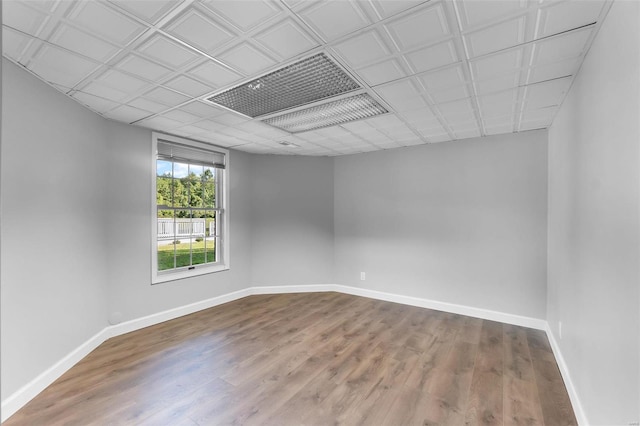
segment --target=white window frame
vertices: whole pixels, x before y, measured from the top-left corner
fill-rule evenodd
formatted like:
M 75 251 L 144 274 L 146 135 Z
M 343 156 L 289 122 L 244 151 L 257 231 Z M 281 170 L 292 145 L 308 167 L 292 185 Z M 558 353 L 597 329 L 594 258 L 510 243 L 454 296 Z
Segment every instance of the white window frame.
M 228 195 L 229 177 L 229 150 L 205 143 L 156 132 L 152 132 L 152 143 L 151 160 L 152 164 L 151 213 L 151 283 L 155 284 L 213 273 L 230 269 L 229 252 L 229 199 Z M 214 263 L 203 264 L 171 270 L 158 271 L 157 235 L 158 229 L 156 195 L 156 167 L 158 143 L 160 141 L 173 142 L 192 147 L 225 154 L 226 167 L 223 171 L 223 176 L 221 184 L 218 188 L 222 193 L 216 193 L 216 207 L 222 208 L 222 220 L 216 225 L 221 233 L 221 252 L 217 251 L 218 261 Z M 220 247 L 216 241 L 216 250 Z

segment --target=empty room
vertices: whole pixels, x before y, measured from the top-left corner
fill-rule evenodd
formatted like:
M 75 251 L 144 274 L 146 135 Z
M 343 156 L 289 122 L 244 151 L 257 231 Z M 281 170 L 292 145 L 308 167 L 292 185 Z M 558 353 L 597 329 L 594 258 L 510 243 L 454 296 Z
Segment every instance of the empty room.
M 6 0 L 2 2 L 0 217 L 1 423 L 8 425 L 640 425 L 640 0 Z

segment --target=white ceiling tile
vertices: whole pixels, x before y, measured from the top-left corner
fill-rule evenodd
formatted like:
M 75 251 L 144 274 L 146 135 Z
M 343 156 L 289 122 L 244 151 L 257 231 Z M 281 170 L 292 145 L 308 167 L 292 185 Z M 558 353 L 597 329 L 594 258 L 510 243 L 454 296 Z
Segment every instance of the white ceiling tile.
M 229 126 L 234 126 L 244 122 L 249 119 L 234 113 L 224 113 L 214 117 L 212 119 L 217 122 Z
M 526 109 L 535 109 L 552 106 L 559 105 L 564 97 L 569 88 L 571 82 L 571 78 L 567 77 L 527 86 L 527 92 L 525 101 L 526 105 Z
M 395 0 L 391 1 L 387 0 L 372 0 L 371 2 L 381 17 L 383 19 L 388 18 L 401 12 L 425 2 L 427 0 Z
M 165 105 L 142 98 L 139 98 L 129 102 L 127 104 L 136 108 L 151 112 L 152 113 L 159 113 L 165 111 L 168 107 Z
M 461 86 L 459 86 L 441 90 L 430 93 L 431 97 L 436 104 L 439 104 L 471 97 L 465 84 Z
M 384 24 L 402 51 L 416 47 L 430 44 L 450 35 L 450 32 L 446 20 L 445 12 L 440 4 L 405 15 L 386 24 Z
M 119 45 L 125 45 L 142 33 L 144 27 L 122 14 L 109 7 L 105 3 L 94 1 L 84 1 L 76 3 L 75 9 L 71 12 L 70 17 L 74 22 L 88 30 L 92 33 L 100 35 L 113 42 Z
M 136 55 L 130 54 L 120 61 L 119 63 L 115 65 L 115 68 L 126 71 L 133 74 L 151 81 L 156 81 L 166 76 L 172 72 L 172 70 Z
M 481 111 L 483 119 L 488 119 L 496 117 L 502 117 L 512 115 L 515 111 L 515 103 L 491 103 L 481 106 Z
M 376 86 L 387 82 L 405 77 L 406 75 L 398 61 L 394 59 L 391 59 L 357 70 L 357 73 L 371 86 Z
M 215 89 L 223 87 L 237 81 L 242 78 L 240 75 L 221 65 L 212 61 L 208 61 L 188 71 L 189 74 L 198 78 Z
M 475 85 L 477 93 L 480 96 L 512 88 L 518 87 L 519 83 L 520 75 L 520 71 L 512 73 L 506 74 L 495 78 L 491 78 L 486 80 L 477 81 Z
M 523 52 L 521 48 L 517 49 L 513 49 L 503 52 L 487 56 L 477 60 L 471 61 L 471 67 L 476 80 L 486 80 L 494 78 L 502 74 L 507 74 L 514 73 L 521 65 L 523 56 Z
M 264 22 L 279 14 L 281 10 L 275 2 L 262 0 L 249 2 L 245 1 L 229 0 L 204 0 L 204 4 L 211 10 L 242 31 L 247 32 L 259 24 Z
M 435 116 L 430 108 L 424 108 L 402 113 L 402 115 L 409 123 L 429 122 L 437 120 Z
M 383 40 L 380 34 L 375 30 L 371 30 L 351 38 L 334 46 L 334 48 L 347 62 L 355 68 L 359 68 L 369 63 L 378 61 L 390 54 L 390 51 Z
M 36 35 L 39 30 L 48 18 L 46 14 L 31 7 L 30 8 L 28 3 L 16 1 L 2 1 L 2 24 L 30 35 Z
M 108 118 L 119 121 L 130 123 L 134 122 L 150 115 L 150 113 L 142 110 L 125 105 L 122 105 L 104 114 Z
M 216 132 L 222 129 L 227 126 L 223 124 L 219 123 L 209 120 L 203 120 L 192 124 L 192 126 L 198 127 L 203 129 L 207 131 L 212 131 Z
M 520 18 L 510 20 L 467 34 L 465 37 L 468 42 L 471 57 L 475 57 L 521 44 L 525 41 L 524 36 L 526 17 L 518 17 Z
M 434 134 L 427 136 L 429 143 L 437 143 L 446 142 L 452 140 L 450 136 L 446 133 L 442 133 L 440 134 Z
M 232 39 L 234 35 L 231 32 L 198 9 L 192 8 L 187 10 L 172 22 L 166 26 L 166 31 L 192 46 L 197 48 L 207 53 L 212 53 L 217 49 Z
M 396 127 L 401 126 L 406 127 L 402 121 L 397 117 L 393 114 L 386 114 L 375 117 L 366 120 L 367 124 L 379 130 L 384 129 L 390 127 Z
M 455 131 L 454 132 L 456 139 L 464 139 L 480 137 L 481 135 L 480 130 L 476 128 L 474 129 L 467 129 L 463 130 Z
M 457 57 L 454 44 L 450 41 L 405 54 L 405 57 L 414 71 L 417 73 L 430 70 L 453 63 L 457 61 Z
M 290 19 L 286 19 L 262 31 L 254 36 L 253 38 L 264 47 L 276 54 L 282 59 L 285 60 L 318 46 L 318 43 L 301 27 L 295 22 Z
M 188 104 L 182 106 L 181 109 L 189 112 L 203 118 L 213 117 L 225 113 L 225 111 L 221 109 L 205 103 L 197 101 L 195 101 Z
M 359 8 L 356 2 L 344 1 L 332 1 L 328 2 L 318 2 L 298 13 L 306 22 L 312 28 L 326 41 L 330 41 L 369 25 L 369 21 Z
M 469 99 L 464 99 L 466 100 L 462 100 L 441 104 L 437 106 L 437 107 L 448 122 L 454 121 L 457 122 L 467 122 L 476 118 L 473 112 L 473 108 Z
M 138 51 L 153 59 L 158 61 L 172 68 L 181 68 L 199 58 L 199 56 L 194 52 L 163 36 L 156 34 L 140 47 L 139 46 Z
M 159 19 L 165 15 L 171 10 L 182 2 L 182 0 L 107 0 L 132 14 L 152 24 L 156 23 Z
M 200 117 L 178 109 L 174 110 L 162 114 L 162 118 L 163 117 L 178 121 L 182 123 L 192 123 L 200 120 Z
M 158 87 L 145 94 L 144 93 L 144 98 L 172 107 L 187 101 L 190 99 L 183 95 L 179 94 L 175 92 L 161 87 Z
M 518 90 L 507 90 L 500 92 L 484 96 L 479 98 L 480 105 L 483 107 L 493 104 L 514 104 L 517 100 Z
M 36 59 L 30 64 L 29 68 L 46 81 L 62 85 L 68 87 L 73 87 L 95 69 L 97 68 L 97 64 L 64 50 L 49 45 L 45 45 Z
M 550 122 L 554 116 L 557 110 L 557 107 L 549 107 L 547 108 L 543 108 L 524 111 L 522 119 L 523 119 L 523 122 L 541 121 L 546 122 Z
M 104 62 L 120 49 L 117 47 L 67 25 L 61 25 L 51 39 L 53 43 L 80 54 L 98 61 Z
M 23 53 L 32 38 L 25 36 L 18 32 L 11 30 L 6 27 L 2 27 L 2 54 L 11 59 L 17 61 Z
M 94 81 L 90 82 L 81 89 L 83 93 L 87 93 L 96 96 L 111 100 L 115 102 L 121 102 L 130 96 L 130 93 L 107 86 Z
M 509 133 L 513 132 L 513 124 L 499 124 L 501 125 L 490 126 L 486 126 L 485 124 L 485 133 L 488 135 L 492 135 Z
M 151 129 L 170 130 L 180 127 L 183 123 L 163 117 L 157 116 L 135 123 L 138 125 L 151 128 Z
M 149 86 L 149 83 L 116 70 L 109 70 L 94 80 L 100 84 L 132 94 L 136 93 Z
M 238 70 L 246 75 L 251 75 L 263 71 L 267 68 L 276 64 L 275 61 L 248 43 L 242 43 L 226 52 L 218 55 L 218 59 L 237 70 Z
M 398 98 L 386 101 L 398 112 L 408 111 L 416 109 L 424 108 L 428 106 L 425 100 L 420 96 L 416 96 L 409 98 Z
M 537 82 L 572 75 L 577 71 L 579 64 L 578 58 L 571 58 L 571 59 L 555 63 L 547 64 L 532 68 L 530 74 L 530 82 Z
M 524 11 L 527 5 L 527 0 L 512 0 L 508 1 L 500 0 L 467 0 L 459 3 L 460 5 L 463 28 L 465 30 L 471 27 L 487 23 L 518 12 Z
M 539 37 L 542 37 L 563 32 L 569 30 L 593 23 L 597 21 L 605 3 L 603 0 L 591 0 L 587 1 L 581 0 L 568 0 L 570 1 L 558 2 L 553 4 L 549 7 L 541 9 L 540 30 Z
M 163 85 L 170 88 L 180 92 L 194 97 L 198 97 L 212 91 L 211 87 L 203 84 L 191 78 L 181 75 L 167 82 L 163 83 Z
M 376 92 L 386 100 L 404 99 L 419 96 L 420 92 L 419 87 L 410 80 L 404 80 L 402 81 L 389 83 L 376 87 Z
M 551 120 L 547 121 L 548 120 L 540 120 L 538 121 L 522 122 L 518 129 L 521 131 L 543 129 L 548 128 L 551 124 Z
M 456 66 L 420 75 L 418 78 L 429 92 L 433 92 L 447 88 L 463 85 L 465 82 L 464 73 L 460 65 L 456 65 Z
M 569 58 L 577 57 L 583 53 L 587 47 L 587 42 L 591 34 L 591 27 L 584 30 L 579 30 L 546 39 L 535 44 L 535 61 L 534 65 L 538 65 L 556 62 Z
M 112 109 L 118 105 L 117 103 L 106 99 L 95 96 L 85 93 L 80 92 L 76 92 L 71 96 L 79 102 L 87 106 L 95 111 L 102 113 Z

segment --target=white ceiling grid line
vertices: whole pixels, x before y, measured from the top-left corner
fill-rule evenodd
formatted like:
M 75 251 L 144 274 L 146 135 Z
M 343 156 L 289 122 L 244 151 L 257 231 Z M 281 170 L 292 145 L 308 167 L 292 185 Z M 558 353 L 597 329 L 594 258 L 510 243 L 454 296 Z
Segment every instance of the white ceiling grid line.
M 411 1 L 377 0 L 306 1 L 298 0 L 93 0 L 46 1 L 10 0 L 3 2 L 3 55 L 61 92 L 107 118 L 250 152 L 264 154 L 334 156 L 549 127 L 572 84 L 613 0 L 417 0 Z M 294 135 L 206 101 L 212 96 L 321 52 L 340 65 L 361 87 L 359 93 L 367 93 L 390 112 L 384 115 Z

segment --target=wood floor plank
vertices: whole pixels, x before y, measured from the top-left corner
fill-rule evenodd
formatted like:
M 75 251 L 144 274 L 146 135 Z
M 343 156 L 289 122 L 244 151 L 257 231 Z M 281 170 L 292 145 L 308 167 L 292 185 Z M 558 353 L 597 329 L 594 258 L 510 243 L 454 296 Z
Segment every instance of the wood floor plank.
M 472 424 L 495 425 L 574 425 L 575 417 L 550 346 L 544 332 L 448 313 L 337 293 L 327 292 L 251 296 L 107 340 L 10 418 L 2 426 L 27 425 L 170 425 L 193 426 L 224 425 L 451 425 Z

